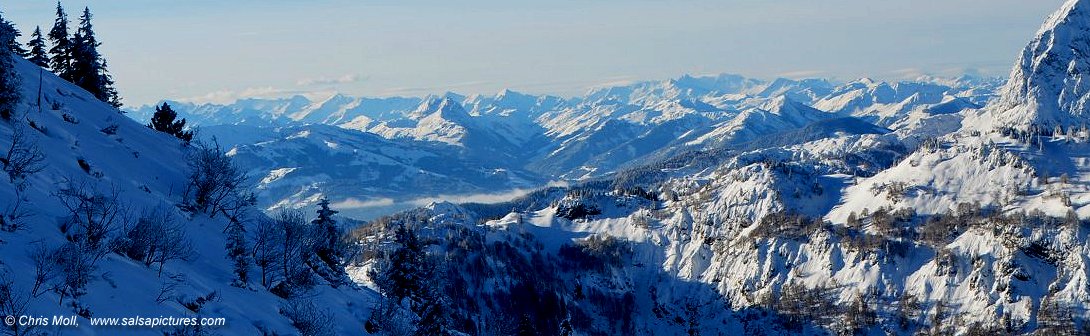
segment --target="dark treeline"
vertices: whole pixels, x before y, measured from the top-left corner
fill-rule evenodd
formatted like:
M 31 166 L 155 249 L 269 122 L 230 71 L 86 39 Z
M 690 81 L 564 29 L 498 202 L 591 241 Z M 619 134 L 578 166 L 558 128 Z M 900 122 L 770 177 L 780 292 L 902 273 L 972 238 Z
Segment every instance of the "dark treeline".
M 9 21 L 0 16 L 0 30 L 4 30 L 2 44 L 7 46 L 4 51 L 27 60 L 52 72 L 58 76 L 86 90 L 102 101 L 118 108 L 122 106 L 121 99 L 115 87 L 113 78 L 107 69 L 107 62 L 99 50 L 102 44 L 95 33 L 92 21 L 93 16 L 89 8 L 85 7 L 81 13 L 75 27 L 70 27 L 69 17 L 59 1 L 56 8 L 56 18 L 51 29 L 44 36 L 40 26 L 36 27 L 25 47 L 18 41 L 23 34 Z

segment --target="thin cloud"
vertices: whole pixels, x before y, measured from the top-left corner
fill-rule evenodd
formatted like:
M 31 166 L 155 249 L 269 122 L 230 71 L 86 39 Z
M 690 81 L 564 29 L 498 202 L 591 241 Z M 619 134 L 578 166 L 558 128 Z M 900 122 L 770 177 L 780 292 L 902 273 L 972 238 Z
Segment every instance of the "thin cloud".
M 507 202 L 529 194 L 540 189 L 529 189 L 518 188 L 507 191 L 495 193 L 470 194 L 458 195 L 438 195 L 434 197 L 428 197 L 415 199 L 407 202 L 415 206 L 425 206 L 431 203 L 438 202 L 465 203 L 470 203 L 493 204 Z M 569 182 L 565 181 L 552 181 L 546 184 L 546 187 L 566 187 L 570 186 Z
M 923 76 L 929 75 L 930 74 L 921 69 L 917 68 L 905 68 L 891 71 L 889 73 L 895 76 L 896 79 L 910 79 L 917 78 Z
M 451 91 L 455 89 L 468 89 L 472 90 L 476 88 L 492 85 L 495 83 L 487 81 L 468 81 L 466 82 L 456 83 L 440 86 L 416 87 L 398 87 L 388 88 L 379 92 L 380 96 L 416 95 L 424 95 L 436 93 L 443 91 Z
M 626 86 L 634 84 L 640 81 L 637 77 L 633 76 L 622 76 L 606 79 L 606 81 L 585 87 L 589 90 L 622 86 Z
M 827 71 L 821 70 L 802 70 L 798 71 L 794 71 L 781 73 L 777 76 L 785 78 L 810 78 L 819 76 L 827 74 Z
M 334 93 L 331 91 L 316 91 L 294 90 L 277 88 L 271 87 L 255 87 L 238 90 L 232 90 L 226 89 L 208 93 L 204 95 L 182 98 L 176 100 L 183 102 L 201 104 L 205 103 L 218 104 L 230 104 L 240 100 L 256 98 L 273 99 L 288 97 L 298 95 L 304 96 L 312 100 L 318 97 L 325 97 Z
M 384 198 L 364 200 L 360 200 L 356 198 L 350 198 L 330 205 L 335 208 L 346 209 L 360 209 L 391 206 L 395 204 L 394 200 L 390 198 Z
M 334 78 L 327 77 L 309 78 L 298 80 L 296 84 L 299 86 L 320 86 L 355 83 L 364 80 L 363 76 L 356 74 L 348 74 Z
M 506 202 L 528 194 L 535 190 L 531 189 L 515 189 L 510 191 L 501 193 L 472 194 L 466 195 L 439 195 L 435 197 L 429 197 L 416 199 L 408 202 L 416 206 L 425 206 L 432 203 L 437 202 L 466 203 L 473 203 L 492 204 Z

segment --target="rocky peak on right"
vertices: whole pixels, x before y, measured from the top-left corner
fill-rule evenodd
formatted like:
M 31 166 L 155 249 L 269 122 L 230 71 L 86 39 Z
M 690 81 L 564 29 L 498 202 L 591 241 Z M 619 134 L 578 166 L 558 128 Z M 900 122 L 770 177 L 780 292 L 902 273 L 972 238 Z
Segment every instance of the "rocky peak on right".
M 1068 0 L 1060 10 L 1050 16 L 1031 43 L 1023 51 L 999 97 L 989 108 L 994 118 L 993 125 L 997 128 L 1012 128 L 1024 131 L 1049 132 L 1055 129 L 1090 125 L 1090 0 Z

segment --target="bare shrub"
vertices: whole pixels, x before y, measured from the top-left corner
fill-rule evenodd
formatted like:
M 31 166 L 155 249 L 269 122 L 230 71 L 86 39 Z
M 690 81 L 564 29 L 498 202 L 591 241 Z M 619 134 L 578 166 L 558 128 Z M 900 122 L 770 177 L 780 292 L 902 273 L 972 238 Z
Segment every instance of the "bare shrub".
M 187 260 L 194 254 L 194 249 L 185 229 L 177 220 L 169 208 L 159 207 L 143 214 L 134 225 L 125 229 L 125 234 L 114 241 L 113 250 L 134 260 L 142 262 L 148 267 L 158 263 L 158 271 L 161 276 L 165 262 L 176 260 Z
M 167 277 L 161 281 L 159 293 L 157 296 L 155 302 L 161 304 L 172 299 L 177 299 L 177 289 L 185 283 L 186 279 L 185 274 L 179 273 L 168 273 Z
M 34 284 L 31 291 L 31 296 L 38 297 L 44 291 L 52 280 L 57 276 L 58 268 L 54 258 L 54 250 L 49 248 L 43 242 L 36 242 L 28 251 L 28 255 L 31 259 L 33 263 L 35 271 L 34 280 Z
M 69 212 L 70 216 L 61 226 L 61 230 L 66 236 L 68 240 L 75 243 L 88 252 L 104 254 L 107 250 L 106 245 L 108 236 L 115 231 L 118 226 L 125 221 L 127 211 L 119 201 L 119 191 L 115 188 L 105 195 L 86 183 L 70 183 L 68 185 L 55 193 L 61 203 Z
M 30 297 L 18 293 L 13 280 L 5 273 L 0 276 L 0 316 L 6 317 L 27 315 L 29 308 Z M 32 331 L 30 326 L 22 326 L 15 324 L 10 325 L 5 323 L 0 331 L 3 335 L 29 335 Z
M 90 283 L 98 257 L 76 242 L 68 242 L 54 250 L 50 255 L 54 263 L 54 271 L 51 277 L 50 288 L 59 295 L 61 303 L 67 297 L 78 298 L 86 294 L 86 286 Z
M 3 166 L 3 171 L 8 174 L 9 181 L 18 186 L 21 186 L 24 180 L 29 176 L 42 171 L 45 167 L 44 162 L 45 156 L 33 138 L 27 134 L 25 128 L 18 124 L 14 124 L 10 144 L 8 144 L 3 157 L 0 157 L 0 162 Z
M 333 328 L 333 316 L 331 312 L 325 309 L 319 308 L 313 301 L 305 300 L 291 300 L 287 306 L 281 308 L 281 314 L 290 320 L 292 324 L 299 332 L 302 336 L 318 336 L 335 335 Z
M 232 218 L 237 218 L 240 212 L 256 203 L 256 198 L 252 192 L 246 191 L 250 179 L 248 175 L 229 158 L 221 147 L 216 142 L 208 143 L 197 142 L 187 161 L 190 171 L 185 192 L 185 201 L 192 210 L 206 212 L 211 218 L 220 213 Z
M 371 315 L 365 323 L 364 327 L 366 331 L 372 334 L 383 335 L 410 335 L 415 329 L 415 315 L 410 311 L 402 307 L 392 300 L 380 300 L 371 311 Z
M 315 285 L 313 273 L 307 262 L 309 258 L 316 258 L 315 251 L 316 242 L 315 233 L 305 220 L 302 213 L 298 211 L 282 211 L 273 219 L 264 219 L 259 221 L 258 229 L 254 238 L 253 259 L 262 272 L 262 285 L 270 289 L 276 294 L 283 297 L 291 297 L 300 291 L 309 289 Z

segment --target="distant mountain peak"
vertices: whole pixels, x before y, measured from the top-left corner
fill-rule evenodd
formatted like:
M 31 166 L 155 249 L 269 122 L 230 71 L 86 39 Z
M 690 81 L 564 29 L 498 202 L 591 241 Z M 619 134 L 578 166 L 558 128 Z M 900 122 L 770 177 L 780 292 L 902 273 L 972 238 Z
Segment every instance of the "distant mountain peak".
M 810 112 L 819 111 L 809 106 L 794 100 L 784 95 L 780 95 L 770 99 L 759 107 L 759 109 L 777 114 L 792 113 L 797 113 L 801 111 Z
M 528 95 L 518 92 L 509 88 L 504 88 L 496 94 L 497 98 L 501 97 L 514 96 L 518 97 L 519 96 L 528 96 Z
M 869 86 L 877 85 L 879 82 L 874 79 L 868 77 L 864 77 L 859 79 L 855 82 L 860 83 Z
M 423 102 L 415 111 L 410 114 L 410 118 L 419 119 L 430 116 L 435 115 L 447 120 L 467 120 L 471 118 L 467 111 L 463 108 L 461 104 L 453 98 L 445 97 L 434 97 Z
M 509 89 L 503 89 L 495 95 L 494 99 L 498 102 L 535 102 L 538 98 L 535 96 L 523 93 Z
M 1090 42 L 1090 0 L 1070 0 L 1048 19 L 1031 43 L 1025 48 L 1011 73 L 1010 79 L 1001 92 L 1000 98 L 991 108 L 996 126 L 1013 127 L 1022 129 L 1077 125 L 1090 122 L 1090 77 Z

